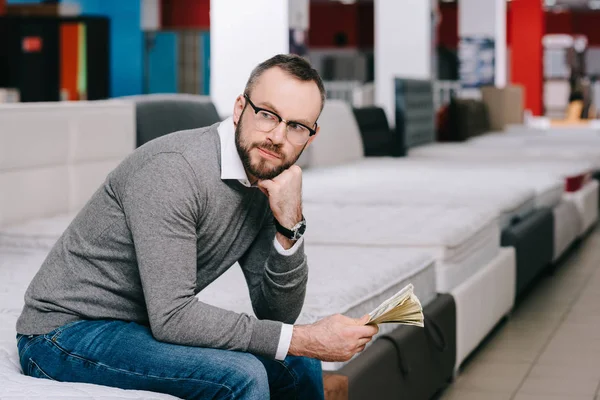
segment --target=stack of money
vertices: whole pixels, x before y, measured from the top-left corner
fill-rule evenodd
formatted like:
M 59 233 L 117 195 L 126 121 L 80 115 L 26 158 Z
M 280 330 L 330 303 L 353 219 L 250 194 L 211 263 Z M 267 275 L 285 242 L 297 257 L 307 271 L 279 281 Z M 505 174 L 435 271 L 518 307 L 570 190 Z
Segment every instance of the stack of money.
M 424 327 L 424 318 L 421 303 L 415 294 L 413 285 L 409 284 L 387 300 L 385 301 L 369 314 L 370 316 L 369 324 L 396 323 Z

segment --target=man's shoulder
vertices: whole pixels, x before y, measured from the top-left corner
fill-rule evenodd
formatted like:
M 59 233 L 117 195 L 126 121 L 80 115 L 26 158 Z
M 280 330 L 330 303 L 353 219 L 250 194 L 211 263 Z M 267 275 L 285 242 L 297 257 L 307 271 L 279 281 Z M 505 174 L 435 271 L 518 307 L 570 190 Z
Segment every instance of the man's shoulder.
M 174 152 L 185 153 L 191 150 L 196 151 L 203 151 L 214 152 L 219 142 L 218 129 L 218 123 L 210 126 L 198 128 L 179 131 L 168 134 L 149 142 L 141 147 L 146 147 L 154 152 Z

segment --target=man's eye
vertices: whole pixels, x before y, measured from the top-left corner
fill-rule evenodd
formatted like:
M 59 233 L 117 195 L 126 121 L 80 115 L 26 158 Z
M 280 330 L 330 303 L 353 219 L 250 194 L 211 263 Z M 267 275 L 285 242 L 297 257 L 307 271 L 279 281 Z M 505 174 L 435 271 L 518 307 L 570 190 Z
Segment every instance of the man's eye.
M 261 118 L 263 118 L 269 120 L 274 120 L 276 119 L 275 116 L 267 112 L 261 111 L 259 114 Z
M 302 132 L 305 128 L 301 125 L 297 123 L 290 123 L 288 126 L 289 129 L 296 132 Z

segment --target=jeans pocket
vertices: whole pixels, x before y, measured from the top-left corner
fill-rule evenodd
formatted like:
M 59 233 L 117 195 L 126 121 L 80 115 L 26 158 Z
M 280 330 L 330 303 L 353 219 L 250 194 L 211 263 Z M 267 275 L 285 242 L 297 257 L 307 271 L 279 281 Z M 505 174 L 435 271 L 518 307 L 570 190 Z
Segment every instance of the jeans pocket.
M 28 371 L 27 375 L 31 377 L 39 378 L 43 379 L 47 379 L 55 381 L 55 379 L 54 379 L 43 370 L 41 368 L 34 360 L 30 358 L 28 364 Z
M 87 321 L 85 320 L 78 320 L 71 322 L 59 327 L 52 331 L 44 335 L 46 336 L 46 337 L 54 342 L 61 336 L 63 332 L 70 328 L 75 327 L 73 326 L 77 325 Z

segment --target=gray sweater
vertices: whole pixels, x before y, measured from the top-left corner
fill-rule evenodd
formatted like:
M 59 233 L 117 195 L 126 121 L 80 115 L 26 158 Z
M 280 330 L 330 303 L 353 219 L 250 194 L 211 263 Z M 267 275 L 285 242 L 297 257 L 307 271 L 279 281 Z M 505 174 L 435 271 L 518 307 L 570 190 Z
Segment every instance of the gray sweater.
M 136 150 L 111 173 L 54 246 L 26 292 L 24 309 L 17 323 L 17 332 L 24 334 L 43 334 L 70 322 L 82 319 L 117 319 L 148 325 L 157 340 L 177 344 L 245 351 L 274 358 L 283 323 L 294 323 L 303 306 L 308 270 L 303 246 L 290 256 L 281 255 L 274 247 L 275 230 L 267 198 L 259 189 L 245 186 L 235 180 L 220 180 L 220 141 L 216 123 L 212 127 L 174 133 L 150 142 Z M 198 301 L 195 295 L 239 260 L 246 278 L 256 318 L 221 309 Z

